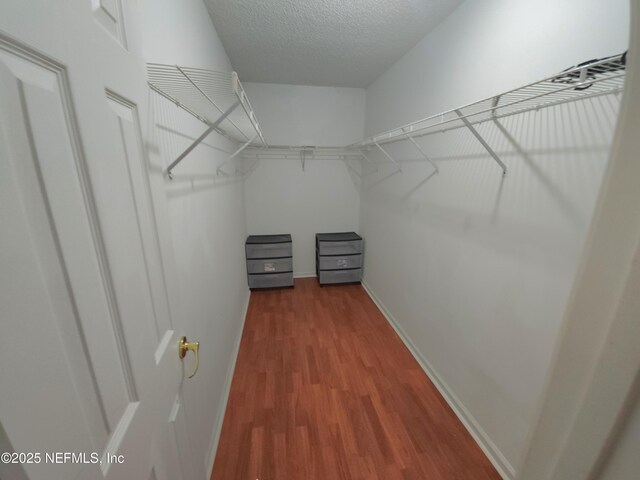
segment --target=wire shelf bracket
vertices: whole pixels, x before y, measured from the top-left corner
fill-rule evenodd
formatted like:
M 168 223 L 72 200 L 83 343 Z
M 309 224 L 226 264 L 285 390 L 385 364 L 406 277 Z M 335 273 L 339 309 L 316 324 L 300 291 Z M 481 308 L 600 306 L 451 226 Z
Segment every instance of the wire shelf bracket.
M 498 164 L 502 169 L 504 176 L 507 172 L 507 168 L 500 158 L 488 143 L 484 139 L 482 136 L 476 129 L 469 121 L 459 109 L 456 109 L 455 112 L 469 130 L 476 138 Z
M 406 138 L 412 143 L 421 154 L 427 162 L 431 164 L 434 169 L 434 173 L 439 173 L 439 168 L 436 163 L 432 161 L 420 146 L 410 135 L 406 134 Z
M 213 131 L 243 146 L 224 163 L 235 157 L 250 145 L 267 146 L 263 133 L 236 72 L 223 72 L 173 65 L 147 63 L 148 83 L 150 88 L 207 125 L 207 129 L 168 166 L 167 171 L 169 178 L 173 178 L 173 170 L 183 159 Z M 218 166 L 217 173 L 221 173 Z
M 397 169 L 401 172 L 402 168 L 398 161 L 397 161 L 382 147 L 376 142 L 374 144 L 391 162 L 396 165 Z
M 358 150 L 362 159 L 364 159 L 368 164 L 374 168 L 376 173 L 378 172 L 378 167 L 362 150 Z
M 257 135 L 252 138 L 243 144 L 234 152 L 222 163 L 217 167 L 216 171 L 218 174 L 223 173 L 222 167 L 229 162 L 235 158 L 243 151 L 254 141 L 256 140 L 257 136 Z
M 167 169 L 167 173 L 170 179 L 174 178 L 173 177 L 172 171 L 190 152 L 208 136 L 212 131 L 216 129 L 221 122 L 234 110 L 239 104 L 239 102 L 236 102 L 205 130 L 206 131 L 201 135 L 171 163 Z

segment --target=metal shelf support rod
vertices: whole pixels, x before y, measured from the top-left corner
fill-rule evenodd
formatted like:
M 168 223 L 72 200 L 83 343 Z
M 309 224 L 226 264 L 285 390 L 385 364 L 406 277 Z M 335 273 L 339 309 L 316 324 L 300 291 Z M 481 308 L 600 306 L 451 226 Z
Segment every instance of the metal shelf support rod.
M 373 166 L 373 162 L 369 159 L 365 153 L 360 150 L 358 150 L 358 153 L 360 153 L 361 157 L 368 163 Z
M 393 163 L 397 166 L 398 170 L 398 171 L 402 171 L 401 165 L 382 147 L 377 143 L 375 143 L 375 146 Z
M 463 114 L 460 110 L 456 109 L 455 112 L 465 125 L 492 157 L 495 161 L 499 164 L 503 171 L 503 175 L 506 175 L 507 171 L 507 167 L 502 161 L 496 153 L 488 144 L 475 128 Z
M 424 151 L 416 141 L 407 133 L 406 132 L 406 137 L 416 148 L 422 155 L 425 159 L 425 160 L 431 164 L 435 171 L 435 173 L 439 173 L 439 167 L 428 157 Z
M 378 170 L 378 165 L 371 161 L 367 155 L 361 150 L 358 150 L 358 151 L 362 157 L 363 158 L 373 167 L 376 169 L 374 170 L 377 174 Z M 369 172 L 372 173 L 374 172 Z
M 256 161 L 248 168 L 243 172 L 241 172 L 241 176 L 243 179 L 248 177 L 257 167 L 260 162 L 260 159 L 256 159 Z
M 207 130 L 199 137 L 172 162 L 167 169 L 167 172 L 170 179 L 172 178 L 172 170 L 199 144 L 214 130 L 217 128 L 220 123 L 226 119 L 228 115 L 232 113 L 239 104 L 239 100 L 230 107 L 214 122 L 208 126 Z
M 216 172 L 220 173 L 223 166 L 232 160 L 237 156 L 255 140 L 259 135 L 256 134 L 255 136 L 246 142 L 242 145 L 234 152 L 222 163 L 217 167 Z
M 220 113 L 223 113 L 222 109 L 216 104 L 212 98 L 208 95 L 188 76 L 182 68 L 176 65 L 175 68 L 184 76 L 186 80 L 204 96 Z M 238 127 L 233 121 L 229 120 L 229 121 L 240 133 L 242 135 L 246 138 L 249 138 Z M 241 102 L 240 98 L 238 98 L 238 102 Z

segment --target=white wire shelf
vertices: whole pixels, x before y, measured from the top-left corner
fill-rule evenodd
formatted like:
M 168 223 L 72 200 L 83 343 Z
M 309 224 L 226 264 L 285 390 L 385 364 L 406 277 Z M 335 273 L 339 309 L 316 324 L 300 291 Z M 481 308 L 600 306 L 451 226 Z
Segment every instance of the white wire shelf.
M 370 137 L 349 147 L 356 149 L 363 149 L 376 146 L 384 152 L 380 145 L 448 131 L 461 128 L 469 128 L 480 141 L 484 142 L 473 126 L 489 121 L 493 121 L 509 116 L 594 97 L 622 92 L 625 78 L 625 61 L 622 54 L 575 67 L 537 82 L 461 107 L 424 118 Z M 492 155 L 496 154 L 484 143 L 483 144 Z M 506 170 L 503 164 L 494 156 L 496 160 Z
M 169 175 L 174 167 L 213 130 L 243 144 L 217 169 L 222 174 L 222 166 L 237 157 L 259 161 L 265 159 L 300 159 L 303 170 L 305 161 L 310 159 L 363 160 L 372 163 L 366 152 L 374 146 L 401 171 L 401 165 L 382 145 L 406 140 L 412 143 L 438 173 L 438 168 L 414 138 L 467 127 L 505 172 L 506 166 L 476 129 L 476 125 L 514 115 L 590 98 L 623 92 L 625 79 L 625 55 L 619 55 L 584 64 L 516 89 L 409 123 L 346 146 L 317 146 L 267 145 L 250 103 L 235 72 L 227 73 L 172 65 L 148 64 L 149 85 L 154 90 L 205 123 L 209 128 L 167 168 Z
M 150 63 L 147 66 L 149 86 L 156 91 L 207 124 L 212 124 L 237 101 L 241 109 L 236 109 L 223 120 L 217 128 L 236 141 L 245 142 L 251 139 L 257 135 L 261 144 L 266 146 L 266 142 L 254 112 L 236 73 L 232 72 L 221 72 L 181 66 Z
M 249 145 L 268 146 L 254 112 L 236 72 L 222 72 L 182 66 L 151 63 L 147 63 L 148 83 L 152 89 L 206 124 L 209 128 L 167 168 L 169 176 L 176 165 L 212 131 L 214 131 L 244 145 L 232 156 L 236 156 Z

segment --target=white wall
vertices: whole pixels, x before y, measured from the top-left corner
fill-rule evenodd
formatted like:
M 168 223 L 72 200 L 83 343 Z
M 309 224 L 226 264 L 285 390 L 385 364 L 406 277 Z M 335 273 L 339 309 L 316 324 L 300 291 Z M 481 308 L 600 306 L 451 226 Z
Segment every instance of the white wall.
M 167 224 L 171 239 L 163 239 L 175 257 L 175 289 L 170 289 L 174 297 L 171 302 L 178 306 L 173 319 L 176 329 L 201 343 L 201 361 L 197 375 L 183 384 L 183 407 L 188 426 L 189 451 L 199 471 L 209 475 L 213 435 L 222 419 L 229 368 L 235 358 L 234 346 L 241 332 L 244 307 L 248 297 L 244 261 L 244 243 L 246 231 L 241 180 L 215 178 L 215 168 L 236 148 L 235 144 L 215 134 L 211 134 L 174 171 L 174 180 L 164 179 L 165 211 L 158 212 L 159 221 Z M 232 71 L 229 60 L 214 29 L 208 12 L 201 0 L 155 0 L 145 2 L 144 31 L 145 61 L 174 64 L 225 71 Z M 153 125 L 149 148 L 155 175 L 162 175 L 167 166 L 206 128 L 203 124 L 155 93 L 151 93 Z
M 640 465 L 636 449 L 640 442 L 640 405 L 639 401 L 640 351 L 637 340 L 640 336 L 640 296 L 640 217 L 637 182 L 640 177 L 640 164 L 637 160 L 640 143 L 637 126 L 640 122 L 640 4 L 631 1 L 631 31 L 625 90 L 622 96 L 620 114 L 602 187 L 563 323 L 561 338 L 557 345 L 544 399 L 519 480 L 610 479 L 636 478 Z
M 315 233 L 335 231 L 357 231 L 359 216 L 359 180 L 342 160 L 307 160 L 303 172 L 300 159 L 264 159 L 244 182 L 247 228 L 249 234 L 291 233 L 293 240 L 294 274 L 307 275 L 315 273 Z M 295 145 L 340 146 L 359 141 L 363 135 L 365 100 L 365 90 L 352 88 L 317 87 L 247 83 L 245 89 L 263 129 L 266 140 L 271 145 Z
M 360 88 L 324 87 L 270 84 L 248 82 L 243 85 L 261 124 L 267 142 L 271 145 L 293 145 L 342 146 L 362 140 L 364 128 L 365 90 Z
M 538 406 L 553 349 L 605 167 L 618 108 L 618 98 L 607 97 L 505 119 L 502 124 L 510 140 L 492 124 L 478 128 L 507 164 L 510 173 L 503 179 L 499 168 L 470 134 L 462 131 L 422 138 L 419 142 L 440 166 L 440 175 L 431 176 L 432 170 L 408 145 L 396 145 L 388 148 L 404 165 L 400 174 L 387 163 L 380 164 L 379 172 L 367 176 L 362 188 L 360 229 L 366 241 L 365 282 L 411 343 L 493 460 L 511 477 L 519 464 Z M 580 62 L 625 51 L 628 39 L 628 4 L 627 0 L 514 2 L 506 0 L 466 1 L 436 29 L 367 89 L 365 130 L 368 135 L 532 82 Z

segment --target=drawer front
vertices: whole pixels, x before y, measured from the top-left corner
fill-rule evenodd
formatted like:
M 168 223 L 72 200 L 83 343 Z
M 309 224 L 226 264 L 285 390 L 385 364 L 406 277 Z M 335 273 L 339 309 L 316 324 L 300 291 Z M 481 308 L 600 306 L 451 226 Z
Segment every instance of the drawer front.
M 336 270 L 347 269 L 362 268 L 362 254 L 357 255 L 341 256 L 319 256 L 319 270 Z
M 292 258 L 280 258 L 276 259 L 253 259 L 247 260 L 247 271 L 249 274 L 264 273 L 290 272 L 293 270 L 292 263 Z
M 245 244 L 247 259 L 275 258 L 278 257 L 292 257 L 292 243 L 274 243 L 272 244 Z
M 286 287 L 293 286 L 293 272 L 287 273 L 263 274 L 252 274 L 248 275 L 248 282 L 251 289 L 281 287 Z
M 292 241 L 291 235 L 287 234 L 283 234 L 279 235 L 250 235 L 247 239 L 246 244 L 260 244 L 283 243 L 291 243 Z
M 358 254 L 362 253 L 362 240 L 354 240 L 352 241 L 346 241 L 328 242 L 324 241 L 318 242 L 318 247 L 319 255 L 345 255 Z
M 351 270 L 347 270 L 319 271 L 319 280 L 320 284 L 335 284 L 344 283 L 361 282 L 362 269 L 353 269 Z

